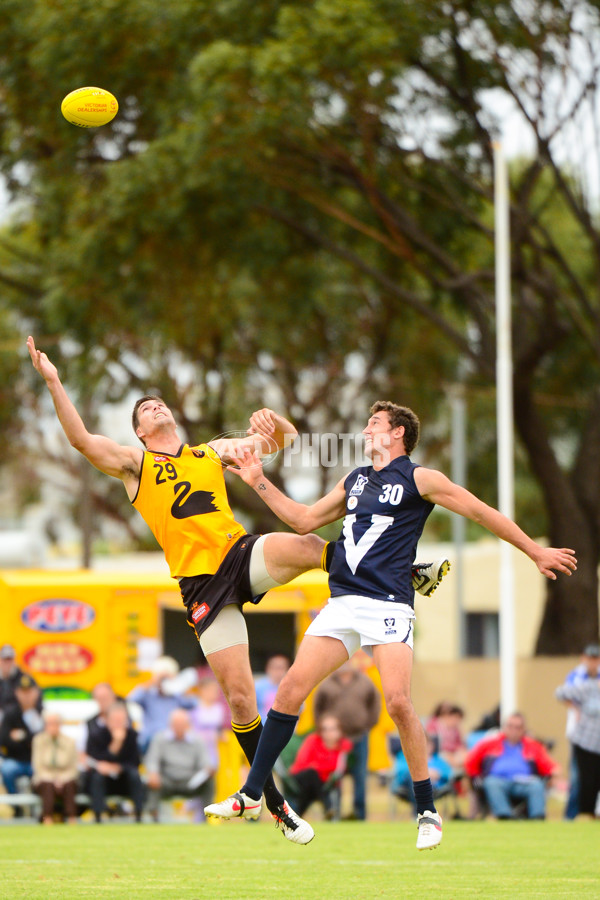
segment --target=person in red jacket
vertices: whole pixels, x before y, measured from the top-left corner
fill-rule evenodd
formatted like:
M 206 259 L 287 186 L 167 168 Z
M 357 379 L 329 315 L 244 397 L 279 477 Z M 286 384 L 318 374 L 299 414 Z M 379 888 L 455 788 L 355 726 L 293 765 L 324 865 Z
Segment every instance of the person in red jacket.
M 526 800 L 528 819 L 545 819 L 545 778 L 556 775 L 560 767 L 549 755 L 544 745 L 539 741 L 527 736 L 524 715 L 514 712 L 506 720 L 503 731 L 488 738 L 484 738 L 474 746 L 465 759 L 465 769 L 471 779 L 480 778 L 492 815 L 499 819 L 508 819 L 516 817 L 511 801 Z
M 308 735 L 299 748 L 296 758 L 290 769 L 290 774 L 294 776 L 294 784 L 291 789 L 294 795 L 295 808 L 301 810 L 300 815 L 316 800 L 322 801 L 327 812 L 329 808 L 328 790 L 345 772 L 348 753 L 352 750 L 353 745 L 351 740 L 343 736 L 340 720 L 336 716 L 324 715 L 319 721 L 317 731 Z

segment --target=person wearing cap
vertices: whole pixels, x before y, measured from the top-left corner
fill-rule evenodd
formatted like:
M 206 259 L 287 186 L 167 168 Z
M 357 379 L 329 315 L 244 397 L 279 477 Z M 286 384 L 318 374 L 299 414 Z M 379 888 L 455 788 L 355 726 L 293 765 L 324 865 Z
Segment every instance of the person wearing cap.
M 16 664 L 16 655 L 15 648 L 9 644 L 4 644 L 0 649 L 0 721 L 6 707 L 16 702 L 15 695 L 15 687 L 21 676 L 26 673 Z M 40 710 L 41 708 L 41 703 L 37 703 Z
M 31 763 L 33 738 L 43 727 L 43 719 L 37 708 L 40 694 L 39 688 L 32 677 L 22 673 L 15 687 L 15 702 L 6 708 L 0 728 L 1 773 L 7 793 L 17 793 L 17 778 L 24 776 L 32 777 L 33 772 Z
M 583 652 L 580 664 L 568 674 L 563 684 L 556 691 L 557 698 L 568 704 L 567 735 L 571 744 L 571 755 L 569 795 L 564 815 L 566 819 L 573 819 L 579 814 L 596 815 L 597 797 L 600 792 L 600 644 L 589 644 Z

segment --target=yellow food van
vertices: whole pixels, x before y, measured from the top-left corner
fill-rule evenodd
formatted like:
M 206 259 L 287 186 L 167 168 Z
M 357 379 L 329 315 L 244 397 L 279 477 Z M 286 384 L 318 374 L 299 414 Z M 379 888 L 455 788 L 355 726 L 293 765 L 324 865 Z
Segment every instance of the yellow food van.
M 205 661 L 194 633 L 188 625 L 177 583 L 166 574 L 135 572 L 99 572 L 92 570 L 21 570 L 0 570 L 0 644 L 11 643 L 16 649 L 17 663 L 35 678 L 47 696 L 71 698 L 88 696 L 96 683 L 109 682 L 117 694 L 124 696 L 138 684 L 148 679 L 154 660 L 162 653 L 174 657 L 182 668 L 202 665 Z M 327 575 L 319 570 L 312 570 L 284 586 L 269 591 L 258 605 L 244 605 L 250 640 L 250 654 L 253 671 L 263 671 L 267 658 L 276 651 L 293 657 L 306 628 L 328 598 Z M 385 747 L 385 734 L 391 730 L 391 722 L 383 712 L 378 726 L 371 734 L 370 769 L 386 768 L 389 761 Z M 298 731 L 308 731 L 313 725 L 310 697 L 303 710 Z M 367 672 L 379 686 L 378 674 L 372 665 Z
M 1 570 L 0 575 L 0 642 L 15 645 L 18 663 L 35 677 L 42 689 L 65 693 L 88 692 L 100 681 L 108 681 L 118 693 L 124 695 L 149 675 L 153 660 L 163 653 L 174 657 L 182 667 L 200 665 L 204 661 L 193 631 L 188 627 L 178 584 L 167 575 L 135 573 L 102 573 L 90 570 L 65 571 L 43 570 Z M 305 629 L 327 598 L 326 574 L 316 570 L 305 574 L 290 584 L 269 592 L 259 605 L 246 604 L 253 670 L 261 671 L 268 656 L 277 651 L 293 656 Z

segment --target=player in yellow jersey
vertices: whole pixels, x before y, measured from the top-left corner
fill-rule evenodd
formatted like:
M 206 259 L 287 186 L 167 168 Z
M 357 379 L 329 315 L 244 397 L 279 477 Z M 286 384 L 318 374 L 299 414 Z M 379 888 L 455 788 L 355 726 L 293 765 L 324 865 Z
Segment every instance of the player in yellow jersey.
M 194 627 L 204 653 L 225 694 L 232 713 L 232 728 L 247 758 L 252 762 L 262 727 L 257 708 L 253 677 L 249 661 L 247 628 L 240 606 L 247 601 L 257 602 L 270 588 L 287 582 L 308 569 L 320 566 L 325 542 L 315 534 L 272 533 L 265 535 L 248 535 L 234 517 L 227 498 L 223 468 L 234 463 L 246 452 L 269 453 L 297 434 L 290 421 L 266 408 L 252 414 L 247 438 L 215 440 L 193 447 L 181 442 L 173 415 L 161 398 L 147 395 L 136 402 L 132 418 L 134 429 L 144 448 L 123 446 L 104 436 L 89 433 L 60 381 L 56 368 L 29 336 L 27 344 L 34 367 L 45 380 L 61 424 L 69 442 L 99 470 L 121 480 L 130 499 L 153 531 L 165 554 L 172 575 L 179 583 L 190 625 Z M 265 803 L 288 841 L 305 844 L 315 835 L 310 825 L 295 814 L 271 780 L 265 787 Z

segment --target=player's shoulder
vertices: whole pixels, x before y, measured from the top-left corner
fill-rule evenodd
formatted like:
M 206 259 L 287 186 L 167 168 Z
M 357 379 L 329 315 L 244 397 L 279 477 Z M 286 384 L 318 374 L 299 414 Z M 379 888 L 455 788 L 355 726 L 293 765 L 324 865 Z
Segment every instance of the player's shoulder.
M 362 493 L 362 489 L 369 479 L 369 476 L 373 470 L 373 466 L 358 466 L 342 478 L 342 483 L 346 491 L 351 489 Z
M 439 470 L 419 464 L 413 464 L 412 473 L 414 479 L 420 488 L 425 486 L 430 487 L 438 486 L 449 481 L 446 475 Z
M 220 462 L 221 458 L 219 453 L 211 443 L 203 442 L 196 445 L 184 445 L 185 452 L 197 459 L 209 459 Z

